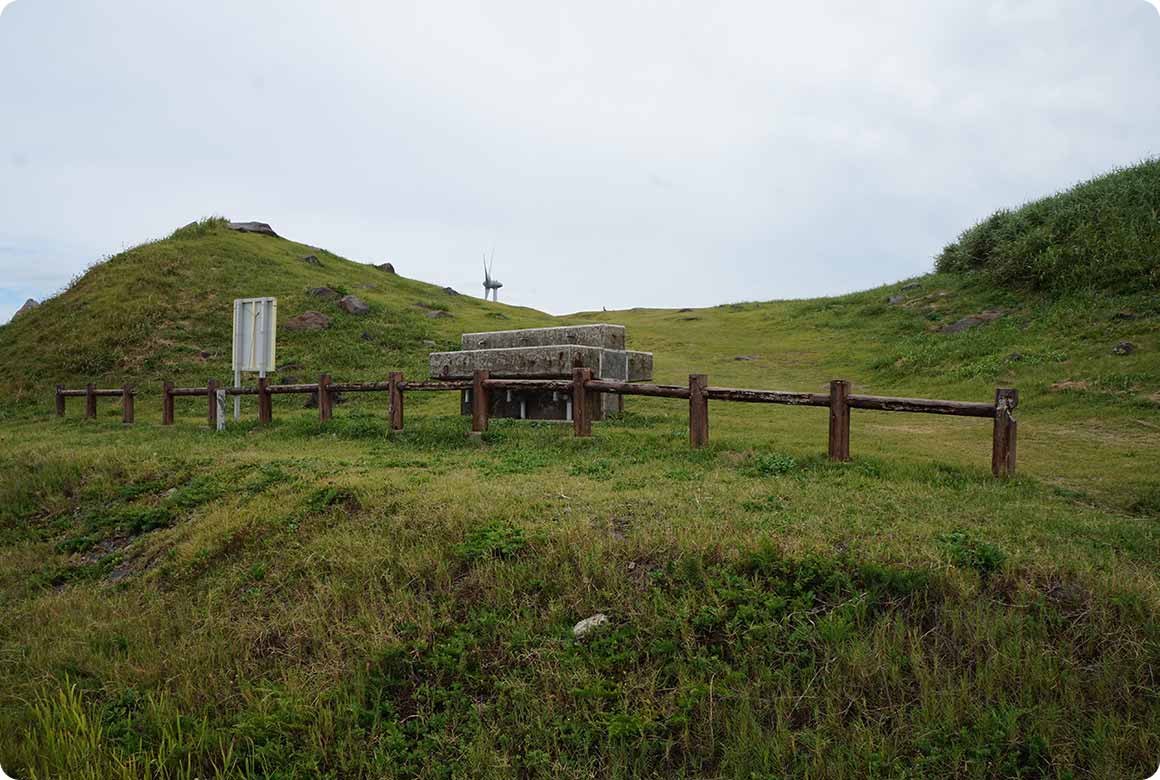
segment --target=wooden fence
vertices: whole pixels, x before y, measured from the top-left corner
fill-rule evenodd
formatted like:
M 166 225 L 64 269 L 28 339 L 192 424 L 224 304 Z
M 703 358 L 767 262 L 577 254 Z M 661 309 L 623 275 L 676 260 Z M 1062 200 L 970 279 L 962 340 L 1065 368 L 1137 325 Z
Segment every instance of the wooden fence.
M 850 425 L 852 409 L 961 416 L 991 419 L 993 423 L 992 448 L 992 473 L 999 478 L 1015 474 L 1017 423 L 1012 413 L 1018 404 L 1018 390 L 997 388 L 994 403 L 952 401 L 852 394 L 848 380 L 831 380 L 828 394 L 730 388 L 710 386 L 706 374 L 690 374 L 688 385 L 664 385 L 594 379 L 590 368 L 575 368 L 572 379 L 534 379 L 492 378 L 488 371 L 476 371 L 471 380 L 405 380 L 402 373 L 392 372 L 386 382 L 352 383 L 334 382 L 328 374 L 322 374 L 317 383 L 272 385 L 262 377 L 254 387 L 223 387 L 213 378 L 203 387 L 177 387 L 166 381 L 162 389 L 162 425 L 173 425 L 176 397 L 207 397 L 207 418 L 211 429 L 218 425 L 217 395 L 257 395 L 259 421 L 265 425 L 272 421 L 272 395 L 317 393 L 320 420 L 331 420 L 335 393 L 388 392 L 390 429 L 403 430 L 405 392 L 471 391 L 471 431 L 477 436 L 488 429 L 491 391 L 514 390 L 569 393 L 572 397 L 572 420 L 574 436 L 591 436 L 593 415 L 601 393 L 688 400 L 690 443 L 693 448 L 704 447 L 709 439 L 709 400 L 829 408 L 828 456 L 835 461 L 850 461 Z M 56 389 L 56 413 L 63 416 L 66 396 L 84 396 L 86 417 L 96 417 L 96 397 L 121 397 L 124 423 L 132 423 L 135 390 L 130 386 L 111 390 L 96 389 L 90 384 L 83 390 Z

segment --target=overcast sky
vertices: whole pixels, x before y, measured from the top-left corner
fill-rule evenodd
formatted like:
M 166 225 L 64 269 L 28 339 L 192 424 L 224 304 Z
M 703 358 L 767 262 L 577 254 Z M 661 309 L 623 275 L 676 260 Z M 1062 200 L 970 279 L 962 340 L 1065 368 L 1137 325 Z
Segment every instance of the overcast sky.
M 502 299 L 559 313 L 584 309 L 696 305 L 842 293 L 926 272 L 942 246 L 987 213 L 1160 153 L 1160 12 L 1143 0 L 812 0 L 808 2 L 554 2 L 487 3 L 249 0 L 14 0 L 0 14 L 0 323 L 28 297 L 44 298 L 98 259 L 207 215 L 268 221 L 280 234 L 366 262 L 390 261 L 406 276 L 481 294 L 481 254 L 494 246 Z

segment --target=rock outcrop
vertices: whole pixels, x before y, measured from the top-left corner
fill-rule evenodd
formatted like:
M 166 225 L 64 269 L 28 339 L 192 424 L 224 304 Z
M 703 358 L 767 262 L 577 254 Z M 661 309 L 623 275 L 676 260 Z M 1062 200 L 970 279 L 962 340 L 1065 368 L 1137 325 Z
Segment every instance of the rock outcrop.
M 228 222 L 227 227 L 232 230 L 248 233 L 253 233 L 275 237 L 278 237 L 269 224 L 255 221 L 249 222 Z
M 41 305 L 34 299 L 30 298 L 12 315 L 12 320 L 14 320 L 18 317 Z
M 283 326 L 285 329 L 293 331 L 307 331 L 322 330 L 328 328 L 331 323 L 330 318 L 320 312 L 314 311 L 307 311 L 286 321 Z
M 338 306 L 348 313 L 356 315 L 364 315 L 369 313 L 370 309 L 368 305 L 355 295 L 351 294 L 342 297 L 338 302 Z

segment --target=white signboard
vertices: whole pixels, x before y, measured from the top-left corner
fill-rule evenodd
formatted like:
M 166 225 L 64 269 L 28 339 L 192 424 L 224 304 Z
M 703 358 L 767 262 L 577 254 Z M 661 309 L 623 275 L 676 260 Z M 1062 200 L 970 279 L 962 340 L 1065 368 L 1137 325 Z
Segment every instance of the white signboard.
M 276 312 L 277 303 L 274 297 L 235 299 L 233 319 L 233 369 L 236 375 L 242 371 L 259 372 L 262 376 L 275 369 Z

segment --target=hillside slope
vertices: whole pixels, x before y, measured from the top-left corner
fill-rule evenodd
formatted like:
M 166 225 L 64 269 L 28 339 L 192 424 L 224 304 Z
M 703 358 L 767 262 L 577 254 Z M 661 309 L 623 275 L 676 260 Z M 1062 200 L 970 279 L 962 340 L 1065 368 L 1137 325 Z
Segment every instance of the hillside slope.
M 233 298 L 276 295 L 279 302 L 278 362 L 300 375 L 312 376 L 322 371 L 348 376 L 380 376 L 390 369 L 424 373 L 431 340 L 440 348 L 456 347 L 460 332 L 545 324 L 552 317 L 534 310 L 486 302 L 473 295 L 452 295 L 438 287 L 345 259 L 324 250 L 280 238 L 230 231 L 219 218 L 177 230 L 171 237 L 132 248 L 92 267 L 62 293 L 0 328 L 0 382 L 10 399 L 39 395 L 56 382 L 118 384 L 127 381 L 150 383 L 165 379 L 193 382 L 229 377 Z M 370 314 L 359 316 L 344 313 L 335 301 L 309 295 L 308 289 L 324 287 L 356 295 L 370 306 Z M 287 330 L 287 320 L 309 309 L 331 317 L 330 329 L 312 332 Z M 309 254 L 317 257 L 318 266 L 303 261 Z

